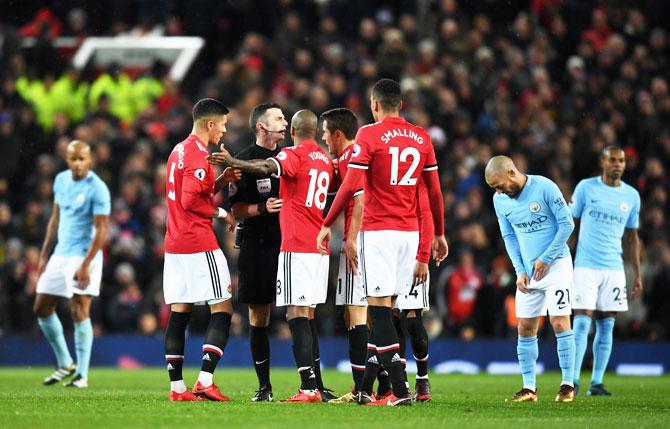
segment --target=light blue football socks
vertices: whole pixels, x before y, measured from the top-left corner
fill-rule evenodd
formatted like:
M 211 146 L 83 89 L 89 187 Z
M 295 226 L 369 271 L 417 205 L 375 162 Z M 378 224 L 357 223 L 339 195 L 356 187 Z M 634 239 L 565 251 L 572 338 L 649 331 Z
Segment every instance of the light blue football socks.
M 560 333 L 556 333 L 557 343 L 557 352 L 562 375 L 561 385 L 568 385 L 573 386 L 575 362 L 575 337 L 572 330 L 568 330 Z
M 77 359 L 77 374 L 81 375 L 84 379 L 88 379 L 88 374 L 92 348 L 94 334 L 90 318 L 88 318 L 78 323 L 75 323 L 74 328 L 75 347 Z
M 56 358 L 58 367 L 61 368 L 66 368 L 72 365 L 73 361 L 68 349 L 65 339 L 62 324 L 55 312 L 49 316 L 44 318 L 38 318 L 38 323 L 43 334 L 51 346 Z
M 574 376 L 573 378 L 575 386 L 580 384 L 580 375 L 583 362 L 588 344 L 588 337 L 591 325 L 591 317 L 584 315 L 576 315 L 573 320 L 573 329 L 575 341 L 575 357 Z
M 613 330 L 615 322 L 615 318 L 610 317 L 596 320 L 596 326 L 595 335 L 593 343 L 593 367 L 591 383 L 593 385 L 602 384 L 604 375 L 608 364 L 612 349 L 613 339 Z
M 518 338 L 517 349 L 518 359 L 523 382 L 523 388 L 531 389 L 531 390 L 536 391 L 536 363 L 539 353 L 537 337 L 536 336 L 528 337 L 519 336 Z

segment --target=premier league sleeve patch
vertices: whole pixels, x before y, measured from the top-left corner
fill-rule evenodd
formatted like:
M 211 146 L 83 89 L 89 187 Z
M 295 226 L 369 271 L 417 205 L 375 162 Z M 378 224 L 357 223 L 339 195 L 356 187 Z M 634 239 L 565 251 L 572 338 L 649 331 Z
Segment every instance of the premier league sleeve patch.
M 205 177 L 206 175 L 206 171 L 203 169 L 197 169 L 196 171 L 195 169 L 194 175 L 196 178 L 202 181 Z

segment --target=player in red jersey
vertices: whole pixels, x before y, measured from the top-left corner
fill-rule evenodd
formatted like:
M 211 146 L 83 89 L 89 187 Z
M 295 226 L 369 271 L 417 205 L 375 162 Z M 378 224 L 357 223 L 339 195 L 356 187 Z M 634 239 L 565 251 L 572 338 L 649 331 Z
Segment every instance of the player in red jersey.
M 349 171 L 335 199 L 317 239 L 317 247 L 322 252 L 327 251 L 331 225 L 356 191 L 356 185 L 363 178 L 365 207 L 363 212 L 359 248 L 361 267 L 368 299 L 368 308 L 373 324 L 369 342 L 366 372 L 376 372 L 376 365 L 382 364 L 389 373 L 394 393 L 382 401 L 372 401 L 372 384 L 366 375 L 359 396 L 359 403 L 377 405 L 411 405 L 411 400 L 400 358 L 398 338 L 392 322 L 392 297 L 403 294 L 411 285 L 406 274 L 412 270 L 412 261 L 417 253 L 419 238 L 419 228 L 416 213 L 416 187 L 420 177 L 426 182 L 435 230 L 433 241 L 433 256 L 438 264 L 447 256 L 448 248 L 444 234 L 444 210 L 434 150 L 428 134 L 421 128 L 407 122 L 399 116 L 402 103 L 399 83 L 389 79 L 382 79 L 374 85 L 371 96 L 371 109 L 377 122 L 359 129 L 355 142 L 355 155 L 349 164 Z
M 360 275 L 351 264 L 347 264 L 347 254 L 357 259 L 356 236 L 350 236 L 351 231 L 358 231 L 358 227 L 350 228 L 353 211 L 362 211 L 363 207 L 362 182 L 353 199 L 348 203 L 345 214 L 345 227 L 343 248 L 340 253 L 337 285 L 336 292 L 336 306 L 344 306 L 344 314 L 349 340 L 349 355 L 354 383 L 354 390 L 333 401 L 337 403 L 355 402 L 365 367 L 366 346 L 369 334 L 367 323 L 367 301 L 363 283 Z M 323 138 L 331 154 L 337 156 L 337 170 L 339 182 L 346 176 L 349 162 L 353 153 L 355 136 L 358 128 L 356 115 L 351 110 L 344 108 L 337 108 L 325 112 L 321 115 L 322 119 Z M 353 247 L 347 244 L 353 242 Z
M 297 394 L 285 401 L 294 403 L 321 402 L 322 397 L 315 373 L 316 359 L 314 343 L 316 339 L 315 330 L 309 325 L 313 315 L 313 308 L 326 300 L 329 257 L 327 252 L 320 254 L 313 246 L 321 226 L 328 193 L 333 177 L 333 166 L 327 154 L 315 141 L 317 130 L 317 116 L 309 110 L 301 110 L 294 115 L 291 122 L 291 134 L 295 146 L 282 149 L 279 154 L 266 160 L 240 160 L 233 157 L 224 149 L 219 153 L 212 154 L 209 159 L 212 164 L 225 164 L 248 173 L 260 175 L 273 175 L 281 177 L 279 197 L 283 202 L 280 214 L 280 225 L 282 236 L 277 277 L 277 306 L 287 306 L 287 320 L 292 333 L 294 354 L 301 380 L 301 386 Z
M 213 196 L 225 184 L 239 177 L 239 173 L 230 168 L 217 178 L 213 168 L 206 160 L 208 145 L 217 145 L 226 130 L 228 109 L 218 101 L 211 99 L 202 99 L 193 106 L 193 128 L 191 134 L 174 148 L 167 161 L 167 194 L 168 212 L 163 283 L 165 302 L 171 305 L 171 311 L 165 335 L 165 355 L 171 383 L 170 401 L 188 401 L 208 399 L 216 401 L 229 401 L 213 383 L 213 373 L 227 343 L 232 312 L 230 278 L 226 259 L 219 247 L 212 226 L 212 219 L 221 217 L 229 226 L 229 230 L 234 231 L 235 220 L 233 215 L 213 205 Z M 182 378 L 182 368 L 184 356 L 185 331 L 193 305 L 202 301 L 210 305 L 211 317 L 204 341 L 201 371 L 192 392 L 187 389 Z

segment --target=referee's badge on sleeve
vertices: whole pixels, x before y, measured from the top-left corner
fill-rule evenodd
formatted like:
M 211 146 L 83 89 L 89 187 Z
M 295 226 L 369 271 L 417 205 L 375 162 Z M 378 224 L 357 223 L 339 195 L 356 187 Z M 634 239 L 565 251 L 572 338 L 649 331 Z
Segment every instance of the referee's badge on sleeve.
M 267 178 L 263 178 L 265 179 L 256 179 L 257 189 L 259 193 L 260 194 L 269 194 L 271 191 L 271 179 Z

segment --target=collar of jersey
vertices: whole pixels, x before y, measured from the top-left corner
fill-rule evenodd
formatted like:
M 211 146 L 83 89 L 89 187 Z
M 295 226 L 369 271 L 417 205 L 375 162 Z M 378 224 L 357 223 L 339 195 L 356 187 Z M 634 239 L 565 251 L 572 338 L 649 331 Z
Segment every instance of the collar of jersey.
M 304 140 L 299 143 L 296 145 L 294 146 L 303 145 L 314 145 L 318 146 L 318 143 L 313 139 L 307 139 L 309 140 Z
M 385 117 L 381 122 L 403 123 L 405 123 L 406 122 L 404 118 L 400 117 L 392 117 L 388 116 L 390 117 Z
M 70 170 L 70 179 L 74 182 L 80 182 L 85 181 L 92 177 L 92 173 L 94 173 L 90 170 L 89 169 L 86 176 L 78 180 L 75 180 L 72 175 L 72 173 Z
M 199 137 L 192 133 L 189 136 L 189 138 L 191 138 L 203 145 L 206 149 L 207 146 Z

